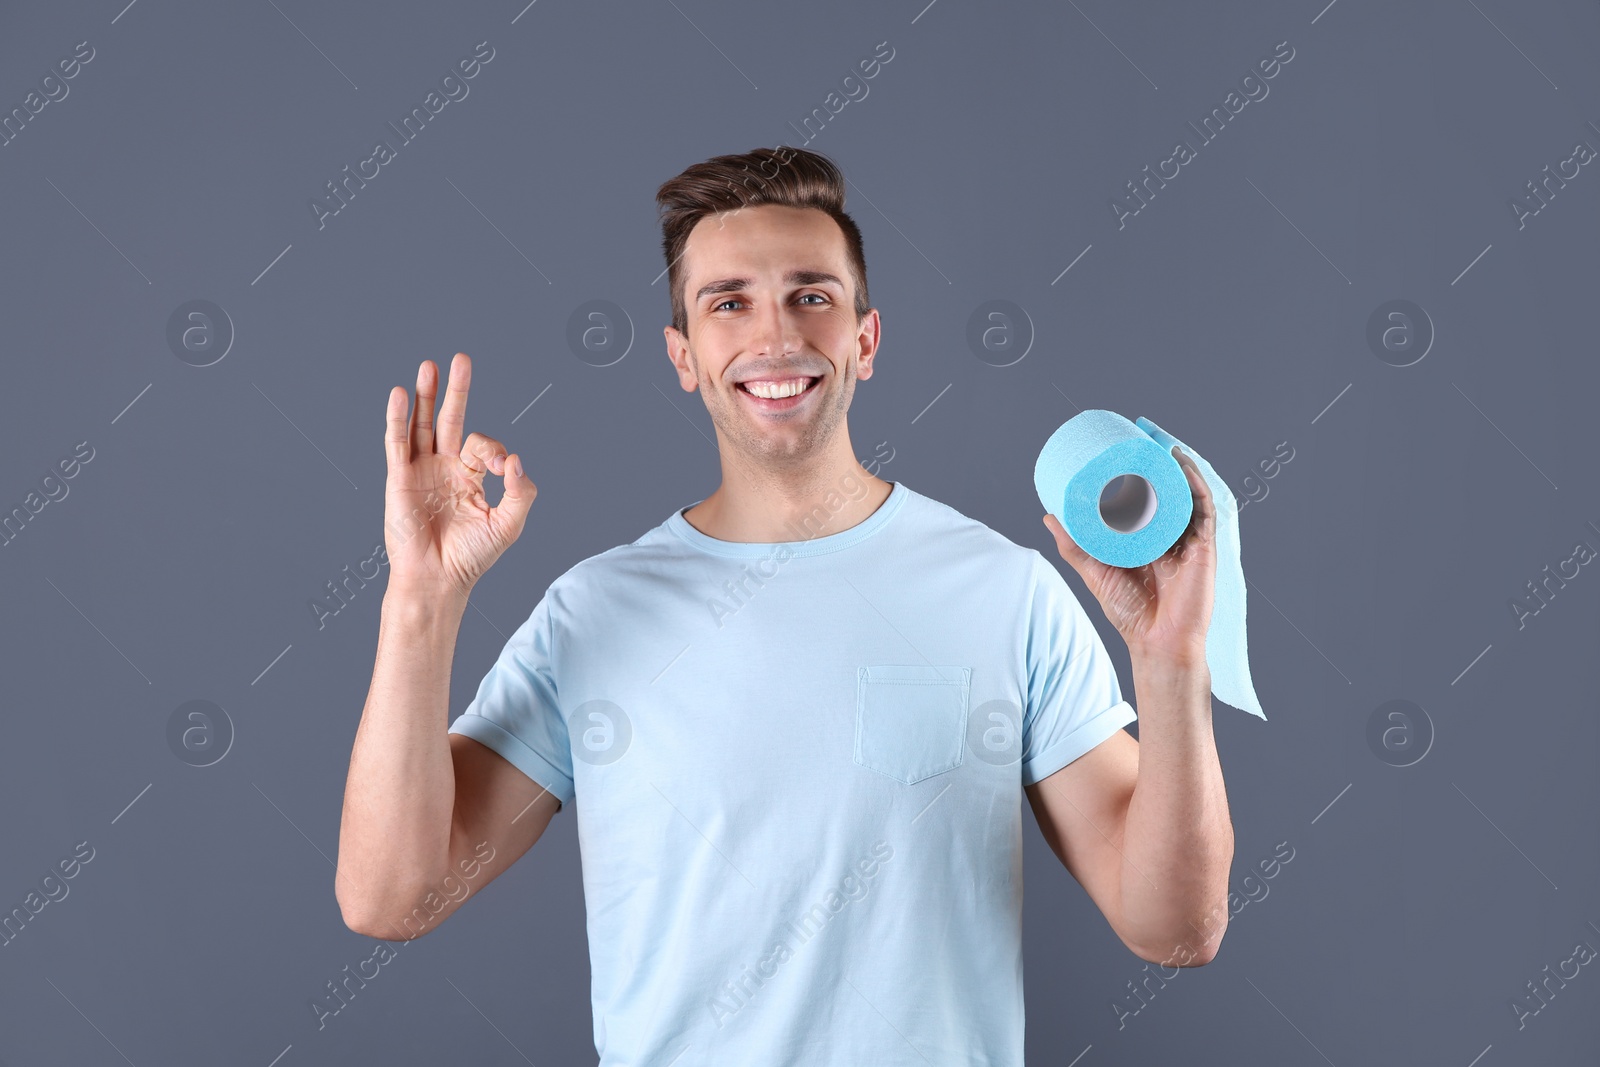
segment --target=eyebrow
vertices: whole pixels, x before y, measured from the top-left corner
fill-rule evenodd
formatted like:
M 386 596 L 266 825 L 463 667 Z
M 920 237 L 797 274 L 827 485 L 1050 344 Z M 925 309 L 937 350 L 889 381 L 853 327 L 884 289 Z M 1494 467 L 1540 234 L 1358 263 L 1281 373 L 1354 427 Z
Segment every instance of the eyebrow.
M 787 272 L 782 279 L 787 283 L 797 285 L 833 284 L 842 290 L 846 287 L 839 277 L 829 272 L 805 269 L 795 269 Z M 709 296 L 725 293 L 742 291 L 754 285 L 754 279 L 746 277 L 733 277 L 710 282 L 698 290 L 696 298 L 697 304 Z

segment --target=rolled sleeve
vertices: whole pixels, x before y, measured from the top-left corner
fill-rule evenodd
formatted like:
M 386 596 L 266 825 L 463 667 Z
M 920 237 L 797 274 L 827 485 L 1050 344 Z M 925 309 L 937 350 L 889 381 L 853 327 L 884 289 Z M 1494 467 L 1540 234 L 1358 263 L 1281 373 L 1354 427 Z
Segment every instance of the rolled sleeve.
M 1036 784 L 1112 736 L 1114 732 L 1137 719 L 1134 708 L 1123 697 L 1112 660 L 1092 622 L 1058 570 L 1034 550 L 1034 587 L 1030 605 L 1026 649 L 1028 703 L 1023 722 L 1022 784 Z
M 548 592 L 503 648 L 495 662 L 481 681 L 474 699 L 449 728 L 450 733 L 466 735 L 493 750 L 566 805 L 574 801 L 575 787 L 567 725 L 561 712 L 556 682 L 554 628 Z

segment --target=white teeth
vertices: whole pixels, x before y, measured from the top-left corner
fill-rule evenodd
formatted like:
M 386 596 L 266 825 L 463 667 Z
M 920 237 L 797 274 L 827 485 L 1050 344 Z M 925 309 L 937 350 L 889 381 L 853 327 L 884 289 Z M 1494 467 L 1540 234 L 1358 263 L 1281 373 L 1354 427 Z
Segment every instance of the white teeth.
M 744 383 L 744 387 L 755 396 L 768 399 L 778 399 L 795 395 L 807 388 L 811 383 L 810 378 L 781 384 L 767 383 Z

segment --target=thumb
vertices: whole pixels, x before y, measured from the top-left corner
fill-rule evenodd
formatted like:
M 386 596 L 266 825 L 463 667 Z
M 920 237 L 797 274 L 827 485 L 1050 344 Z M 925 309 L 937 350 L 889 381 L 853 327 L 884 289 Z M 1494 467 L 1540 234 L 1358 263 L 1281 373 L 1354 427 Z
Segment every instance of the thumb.
M 532 503 L 537 493 L 537 488 L 524 471 L 520 455 L 512 452 L 504 458 L 502 469 L 504 491 L 501 501 L 493 508 L 491 513 L 511 535 L 512 540 L 519 536 Z

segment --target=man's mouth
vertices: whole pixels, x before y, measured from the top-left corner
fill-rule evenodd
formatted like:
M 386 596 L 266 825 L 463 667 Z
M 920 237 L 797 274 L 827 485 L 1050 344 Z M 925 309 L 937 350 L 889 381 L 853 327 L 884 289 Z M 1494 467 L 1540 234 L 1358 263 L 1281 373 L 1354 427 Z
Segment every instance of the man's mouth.
M 785 410 L 799 405 L 812 392 L 820 377 L 782 379 L 738 383 L 737 388 L 754 404 L 761 410 Z

